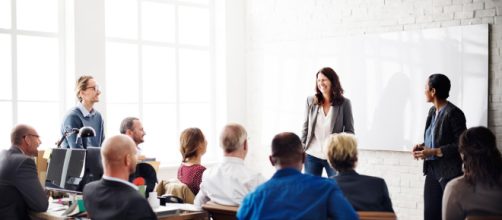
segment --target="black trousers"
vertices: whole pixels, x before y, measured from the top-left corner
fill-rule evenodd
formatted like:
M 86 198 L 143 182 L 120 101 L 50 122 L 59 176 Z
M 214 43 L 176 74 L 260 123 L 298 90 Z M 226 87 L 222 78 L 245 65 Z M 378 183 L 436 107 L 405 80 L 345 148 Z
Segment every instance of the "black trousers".
M 437 178 L 436 172 L 435 167 L 437 168 L 435 161 L 431 161 L 430 165 L 428 167 L 425 180 L 424 191 L 424 220 L 441 220 L 442 216 L 442 199 L 444 190 L 448 181 L 452 179 L 452 178 L 447 179 L 443 178 Z

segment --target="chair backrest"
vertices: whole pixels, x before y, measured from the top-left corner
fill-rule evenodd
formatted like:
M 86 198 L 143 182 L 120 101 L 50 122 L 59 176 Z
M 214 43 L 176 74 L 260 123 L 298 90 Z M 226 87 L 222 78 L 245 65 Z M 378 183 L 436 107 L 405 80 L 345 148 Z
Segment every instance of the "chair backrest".
M 370 211 L 360 211 L 356 212 L 358 213 L 360 220 L 396 220 L 397 218 L 394 212 L 388 212 Z
M 235 220 L 237 219 L 236 214 L 239 207 L 237 206 L 228 206 L 217 204 L 213 202 L 210 201 L 205 204 L 202 205 L 203 210 L 207 211 L 212 219 L 215 220 Z
M 467 220 L 502 220 L 502 216 L 468 216 L 464 219 Z
M 129 178 L 130 181 L 133 181 L 135 178 L 140 177 L 144 178 L 145 180 L 146 185 L 145 198 L 148 197 L 149 193 L 153 191 L 157 182 L 157 175 L 154 168 L 149 164 L 145 163 L 138 163 L 136 167 L 136 172 L 130 175 Z
M 168 195 L 172 195 L 181 198 L 185 203 L 189 203 L 193 205 L 195 196 L 188 186 L 185 184 L 176 179 L 177 180 L 162 180 L 157 186 L 157 187 L 156 191 L 159 196 Z

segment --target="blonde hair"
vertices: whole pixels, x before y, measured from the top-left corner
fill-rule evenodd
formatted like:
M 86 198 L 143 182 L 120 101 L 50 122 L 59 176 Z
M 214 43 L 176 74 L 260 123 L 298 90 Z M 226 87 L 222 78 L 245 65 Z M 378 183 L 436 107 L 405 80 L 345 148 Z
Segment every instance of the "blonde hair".
M 327 149 L 327 157 L 330 164 L 334 169 L 341 171 L 354 168 L 357 161 L 357 140 L 353 134 L 343 133 L 333 134 L 328 137 L 325 142 L 325 149 Z
M 93 77 L 89 75 L 84 75 L 80 77 L 79 77 L 78 81 L 77 79 L 75 90 L 77 99 L 80 101 L 78 102 L 82 102 L 82 97 L 80 97 L 80 92 L 86 90 L 88 86 L 90 78 L 91 79 L 93 79 Z

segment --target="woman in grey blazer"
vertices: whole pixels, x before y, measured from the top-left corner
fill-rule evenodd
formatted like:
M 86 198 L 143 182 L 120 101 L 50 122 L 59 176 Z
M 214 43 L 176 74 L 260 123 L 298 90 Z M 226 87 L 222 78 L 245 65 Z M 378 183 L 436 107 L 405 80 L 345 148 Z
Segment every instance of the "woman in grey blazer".
M 323 169 L 326 169 L 327 175 L 332 177 L 336 172 L 330 166 L 326 159 L 325 151 L 323 147 L 325 139 L 331 134 L 345 132 L 350 133 L 354 133 L 353 118 L 350 100 L 343 96 L 343 89 L 340 83 L 339 78 L 335 71 L 329 67 L 324 67 L 316 73 L 316 95 L 308 97 L 306 107 L 302 133 L 302 139 L 307 155 L 305 163 L 305 173 L 321 177 Z

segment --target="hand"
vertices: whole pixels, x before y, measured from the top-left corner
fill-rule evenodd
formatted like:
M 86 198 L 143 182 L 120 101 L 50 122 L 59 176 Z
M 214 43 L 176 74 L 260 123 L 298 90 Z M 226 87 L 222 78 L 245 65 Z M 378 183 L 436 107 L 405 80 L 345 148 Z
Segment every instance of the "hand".
M 414 151 L 413 154 L 414 158 L 417 159 L 424 159 L 431 156 L 436 156 L 438 155 L 438 151 L 440 151 L 440 149 L 436 148 L 424 148 L 426 149 Z
M 415 159 L 420 159 L 416 157 L 415 154 L 416 151 L 422 151 L 424 149 L 424 145 L 422 144 L 418 144 L 414 145 L 414 146 L 412 150 L 412 153 Z

